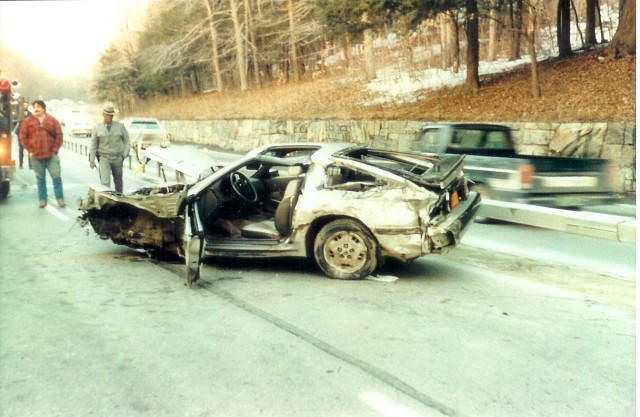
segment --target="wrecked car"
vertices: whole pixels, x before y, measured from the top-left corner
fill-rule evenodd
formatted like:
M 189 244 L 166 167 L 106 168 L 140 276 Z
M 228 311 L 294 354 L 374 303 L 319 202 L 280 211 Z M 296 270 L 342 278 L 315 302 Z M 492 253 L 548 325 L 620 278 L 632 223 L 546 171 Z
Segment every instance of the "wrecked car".
M 319 269 L 332 279 L 361 279 L 374 273 L 387 257 L 406 262 L 454 246 L 480 206 L 480 195 L 470 191 L 463 170 L 464 156 L 439 157 L 435 155 L 374 149 L 345 143 L 289 143 L 264 146 L 225 166 L 210 169 L 195 183 L 145 188 L 123 195 L 98 186 L 91 187 L 88 195 L 80 201 L 80 221 L 91 226 L 99 236 L 130 247 L 175 254 L 186 260 L 188 285 L 199 279 L 203 256 L 232 258 L 301 257 L 314 259 Z

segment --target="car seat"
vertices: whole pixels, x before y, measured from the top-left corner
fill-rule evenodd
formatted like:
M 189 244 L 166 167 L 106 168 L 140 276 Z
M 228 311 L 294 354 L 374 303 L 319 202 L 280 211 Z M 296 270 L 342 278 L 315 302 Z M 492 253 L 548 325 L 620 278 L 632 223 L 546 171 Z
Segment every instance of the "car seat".
M 244 226 L 241 231 L 241 236 L 246 238 L 259 239 L 276 239 L 282 236 L 288 236 L 291 232 L 291 224 L 295 206 L 297 202 L 303 179 L 297 178 L 288 183 L 282 198 L 275 212 L 274 218 L 256 222 Z

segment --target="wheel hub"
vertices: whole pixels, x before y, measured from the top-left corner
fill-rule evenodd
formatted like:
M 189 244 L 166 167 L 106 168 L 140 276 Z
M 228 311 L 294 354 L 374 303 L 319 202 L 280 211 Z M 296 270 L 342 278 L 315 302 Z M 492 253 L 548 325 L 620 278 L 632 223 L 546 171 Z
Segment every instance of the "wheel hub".
M 349 232 L 342 232 L 334 234 L 327 242 L 324 248 L 325 258 L 335 268 L 345 273 L 350 273 L 359 269 L 366 263 L 368 250 L 363 240 L 357 234 Z

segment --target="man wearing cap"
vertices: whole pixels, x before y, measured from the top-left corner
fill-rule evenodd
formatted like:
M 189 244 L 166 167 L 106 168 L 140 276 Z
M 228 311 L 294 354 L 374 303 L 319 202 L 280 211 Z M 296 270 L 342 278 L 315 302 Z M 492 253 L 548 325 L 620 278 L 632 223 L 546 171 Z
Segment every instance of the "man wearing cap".
M 102 184 L 109 187 L 111 176 L 113 177 L 116 192 L 123 193 L 123 165 L 124 159 L 128 157 L 130 150 L 130 141 L 128 132 L 123 124 L 112 119 L 115 113 L 114 105 L 110 102 L 103 105 L 103 121 L 94 126 L 92 134 L 89 155 L 90 168 L 95 168 L 97 159 L 99 166 L 99 173 Z

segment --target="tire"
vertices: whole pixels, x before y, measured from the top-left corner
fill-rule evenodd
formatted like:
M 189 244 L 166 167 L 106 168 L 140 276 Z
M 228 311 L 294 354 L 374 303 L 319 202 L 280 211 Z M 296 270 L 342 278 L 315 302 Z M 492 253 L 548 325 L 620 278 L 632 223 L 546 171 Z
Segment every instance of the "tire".
M 0 200 L 2 200 L 7 199 L 10 191 L 10 182 L 8 181 L 0 181 Z
M 356 221 L 348 219 L 339 219 L 325 225 L 316 236 L 314 244 L 314 254 L 315 260 L 320 269 L 328 276 L 333 279 L 352 280 L 362 279 L 371 274 L 376 270 L 378 263 L 378 246 L 376 240 L 364 226 Z

